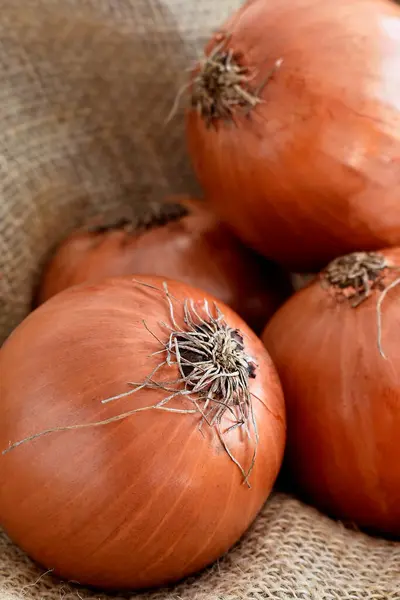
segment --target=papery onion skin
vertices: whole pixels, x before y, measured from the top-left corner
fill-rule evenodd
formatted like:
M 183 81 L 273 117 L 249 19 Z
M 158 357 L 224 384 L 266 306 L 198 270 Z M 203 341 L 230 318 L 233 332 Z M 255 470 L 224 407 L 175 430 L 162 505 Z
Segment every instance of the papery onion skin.
M 247 529 L 269 495 L 281 463 L 285 438 L 284 402 L 276 371 L 260 340 L 233 311 L 218 302 L 228 324 L 239 328 L 245 339 L 245 349 L 257 361 L 256 379 L 249 379 L 259 436 L 257 458 L 250 478 L 251 490 L 244 483 L 240 472 L 223 449 L 214 428 L 204 425 L 199 432 L 199 415 L 180 414 L 151 410 L 105 426 L 51 434 L 23 445 L 0 457 L 0 522 L 11 538 L 39 563 L 64 579 L 105 588 L 140 588 L 173 582 L 206 566 L 228 550 Z M 164 340 L 170 333 L 158 321 L 172 322 L 164 294 L 136 283 L 130 278 L 119 278 L 94 285 L 78 286 L 60 293 L 37 309 L 17 328 L 0 351 L 0 448 L 50 427 L 93 422 L 160 400 L 166 393 L 143 390 L 131 396 L 103 405 L 100 401 L 130 389 L 127 382 L 142 381 L 160 361 L 160 355 L 150 356 L 162 347 L 143 325 L 143 318 L 151 331 Z M 237 428 L 227 436 L 231 450 L 242 464 L 248 464 L 253 451 L 243 429 Z M 213 297 L 184 284 L 168 281 L 169 293 L 180 302 L 189 297 L 200 307 L 206 297 L 212 307 Z M 162 288 L 163 279 L 142 276 L 141 281 Z M 182 307 L 175 308 L 177 323 L 182 325 Z M 168 367 L 166 377 L 175 379 L 177 368 Z M 175 407 L 186 403 L 175 400 Z
M 187 112 L 187 131 L 189 149 L 196 172 L 210 202 L 243 240 L 268 257 L 299 271 L 318 270 L 335 257 L 359 249 L 372 250 L 400 244 L 400 213 L 398 209 L 400 182 L 400 9 L 394 3 L 384 0 L 337 0 L 331 3 L 320 0 L 254 0 L 244 5 L 220 31 L 228 34 L 226 48 L 237 54 L 239 64 L 249 68 L 249 76 L 256 74 L 251 83 L 255 91 L 278 61 L 283 61 L 258 95 L 262 102 L 249 111 L 233 110 L 233 125 L 217 119 L 209 126 L 194 107 Z M 220 43 L 220 35 L 209 44 L 206 55 Z
M 355 309 L 347 299 L 336 295 L 318 279 L 296 294 L 276 313 L 263 334 L 263 340 L 275 363 L 282 382 L 287 408 L 288 438 L 286 458 L 287 472 L 307 499 L 331 515 L 374 531 L 400 537 L 400 283 L 386 294 L 381 308 L 382 322 L 381 347 L 387 358 L 383 358 L 378 348 L 377 303 L 382 290 L 378 287 Z M 400 248 L 381 252 L 392 266 L 400 268 Z M 383 281 L 385 287 L 399 276 L 399 270 L 387 271 Z
M 41 303 L 66 288 L 80 283 L 97 282 L 109 277 L 133 274 L 152 274 L 178 280 L 203 289 L 213 295 L 232 308 L 259 334 L 266 322 L 292 291 L 287 275 L 279 268 L 247 248 L 200 202 L 186 197 L 180 197 L 175 200 L 189 210 L 188 215 L 160 226 L 136 233 L 121 230 L 98 233 L 77 232 L 64 241 L 45 270 L 38 296 L 38 302 Z

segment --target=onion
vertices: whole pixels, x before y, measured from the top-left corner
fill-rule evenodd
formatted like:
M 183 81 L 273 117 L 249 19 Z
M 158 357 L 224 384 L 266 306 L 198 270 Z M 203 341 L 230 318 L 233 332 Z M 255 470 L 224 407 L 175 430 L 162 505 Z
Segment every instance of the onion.
M 400 248 L 377 253 L 354 253 L 333 261 L 314 282 L 293 296 L 274 316 L 263 334 L 263 339 L 280 375 L 287 405 L 288 433 L 287 461 L 293 480 L 308 499 L 332 515 L 353 522 L 362 527 L 400 536 L 400 281 Z
M 161 278 L 143 277 L 140 283 L 129 277 L 70 288 L 39 307 L 13 333 L 0 351 L 0 448 L 7 450 L 0 458 L 0 522 L 11 538 L 39 563 L 64 579 L 106 588 L 139 588 L 169 583 L 201 569 L 227 551 L 247 529 L 269 495 L 281 463 L 285 438 L 284 402 L 277 375 L 263 344 L 235 313 L 200 290 L 170 280 L 163 290 Z
M 192 109 L 188 111 L 187 128 L 189 147 L 197 175 L 213 205 L 244 241 L 268 257 L 299 271 L 317 270 L 336 257 L 359 249 L 372 250 L 400 244 L 400 212 L 398 208 L 400 184 L 400 9 L 395 3 L 384 0 L 335 0 L 253 0 L 242 7 L 213 39 L 195 73 L 191 93 Z
M 152 204 L 135 225 L 135 232 L 126 229 L 127 222 L 118 223 L 114 226 L 98 228 L 92 232 L 78 232 L 69 237 L 60 247 L 45 271 L 39 294 L 39 304 L 69 286 L 86 282 L 98 282 L 108 277 L 132 274 L 153 274 L 181 281 L 204 289 L 231 307 L 256 331 L 260 332 L 275 311 L 291 291 L 289 280 L 279 268 L 263 259 L 245 247 L 199 202 L 182 197 L 178 203 Z

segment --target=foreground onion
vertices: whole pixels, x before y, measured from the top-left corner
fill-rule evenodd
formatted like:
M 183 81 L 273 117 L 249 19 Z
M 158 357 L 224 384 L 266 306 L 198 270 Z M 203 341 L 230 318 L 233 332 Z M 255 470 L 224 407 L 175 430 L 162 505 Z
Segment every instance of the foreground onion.
M 145 223 L 139 222 L 134 231 L 126 230 L 126 222 L 88 232 L 77 232 L 65 240 L 46 269 L 39 292 L 39 304 L 60 291 L 75 284 L 100 281 L 108 277 L 132 274 L 153 274 L 181 281 L 201 288 L 213 295 L 232 308 L 254 329 L 259 332 L 291 290 L 287 279 L 281 270 L 242 245 L 200 202 L 183 198 L 177 203 L 151 204 L 145 215 Z
M 310 500 L 333 515 L 354 522 L 360 526 L 400 536 L 400 279 L 400 248 L 378 253 L 357 253 L 334 261 L 314 282 L 291 298 L 272 319 L 262 337 L 278 369 L 286 400 L 288 416 L 288 440 L 287 457 L 292 477 Z
M 192 108 L 188 114 L 188 134 L 189 148 L 197 174 L 208 196 L 220 214 L 245 241 L 267 256 L 301 271 L 318 269 L 335 257 L 361 248 L 371 250 L 400 243 L 400 213 L 398 206 L 400 183 L 400 10 L 395 3 L 384 0 L 335 0 L 254 0 L 245 5 L 216 35 L 195 75 L 192 91 Z
M 0 522 L 12 539 L 41 564 L 66 579 L 109 588 L 138 588 L 172 582 L 205 566 L 225 552 L 247 529 L 271 491 L 283 454 L 285 426 L 283 397 L 274 367 L 261 342 L 234 312 L 220 303 L 221 316 L 211 297 L 182 283 L 170 282 L 164 290 L 160 278 L 142 277 L 142 284 L 128 277 L 65 290 L 37 309 L 18 327 L 0 351 L 0 448 L 8 448 L 10 441 L 17 442 L 0 459 Z M 199 411 L 204 412 L 210 424 L 204 421 Z

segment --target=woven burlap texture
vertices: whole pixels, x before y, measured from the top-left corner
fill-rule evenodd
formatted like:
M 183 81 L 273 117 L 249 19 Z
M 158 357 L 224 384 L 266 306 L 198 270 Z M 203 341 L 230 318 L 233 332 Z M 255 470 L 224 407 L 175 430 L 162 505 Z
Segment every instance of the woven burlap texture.
M 242 0 L 0 0 L 0 342 L 28 312 L 40 269 L 54 247 L 68 231 L 102 210 L 127 209 L 142 199 L 195 190 L 184 145 L 182 109 L 168 124 L 164 124 L 177 93 L 187 78 L 186 70 L 212 32 Z M 400 546 L 348 530 L 286 495 L 276 495 L 268 504 L 243 542 L 225 558 L 195 579 L 168 590 L 134 597 L 158 600 L 246 600 L 276 599 L 327 600 L 400 600 L 399 568 Z M 0 600 L 33 599 L 48 600 L 104 597 L 57 582 L 37 568 L 0 532 Z
M 195 190 L 184 145 L 182 110 L 166 123 L 178 91 L 188 79 L 188 69 L 214 28 L 239 6 L 241 0 L 218 0 L 214 2 L 189 0 L 0 0 L 0 343 L 27 312 L 40 267 L 51 249 L 69 230 L 89 217 L 94 210 L 133 205 L 141 197 L 160 197 L 169 192 L 189 192 Z
M 132 596 L 117 596 L 137 600 L 386 600 L 400 600 L 399 566 L 400 562 L 400 545 L 372 539 L 363 534 L 350 531 L 287 496 L 277 495 L 270 500 L 250 531 L 241 543 L 217 564 L 199 576 L 172 589 Z M 29 600 L 77 600 L 81 598 L 93 600 L 105 600 L 109 597 L 55 582 L 32 564 L 13 546 L 4 538 L 0 538 L 0 596 L 1 600 L 16 600 L 22 598 Z

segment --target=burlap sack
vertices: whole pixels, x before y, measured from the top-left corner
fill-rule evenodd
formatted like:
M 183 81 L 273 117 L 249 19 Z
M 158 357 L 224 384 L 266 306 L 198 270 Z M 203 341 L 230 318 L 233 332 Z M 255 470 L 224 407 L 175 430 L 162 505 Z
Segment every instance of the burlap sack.
M 164 123 L 179 88 L 186 82 L 185 71 L 212 32 L 242 0 L 0 0 L 0 342 L 27 313 L 40 268 L 55 244 L 73 227 L 91 217 L 97 210 L 133 207 L 142 199 L 195 189 L 185 151 L 181 111 L 168 125 Z M 276 495 L 268 504 L 248 535 L 228 556 L 201 575 L 172 589 L 134 597 L 158 600 L 258 600 L 264 599 L 339 600 L 400 600 L 400 546 L 348 530 L 286 495 Z M 103 596 L 56 582 L 28 560 L 0 532 L 0 600 L 29 599 L 52 600 L 86 598 L 99 598 Z

